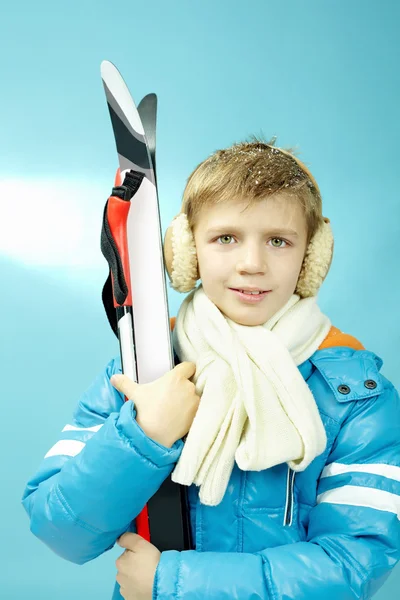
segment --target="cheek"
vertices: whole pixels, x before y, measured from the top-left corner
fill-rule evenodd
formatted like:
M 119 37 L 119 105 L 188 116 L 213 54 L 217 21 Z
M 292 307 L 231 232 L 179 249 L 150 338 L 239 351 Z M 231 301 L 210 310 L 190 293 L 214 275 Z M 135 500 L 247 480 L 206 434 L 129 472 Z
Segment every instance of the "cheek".
M 201 274 L 204 276 L 211 276 L 220 277 L 229 272 L 231 268 L 230 262 L 226 258 L 222 253 L 216 253 L 206 249 L 202 249 L 197 252 L 199 272 Z
M 274 260 L 270 262 L 270 268 L 273 275 L 274 280 L 283 282 L 286 281 L 290 285 L 297 280 L 302 266 L 303 260 L 303 256 L 300 254 L 293 255 L 284 260 Z

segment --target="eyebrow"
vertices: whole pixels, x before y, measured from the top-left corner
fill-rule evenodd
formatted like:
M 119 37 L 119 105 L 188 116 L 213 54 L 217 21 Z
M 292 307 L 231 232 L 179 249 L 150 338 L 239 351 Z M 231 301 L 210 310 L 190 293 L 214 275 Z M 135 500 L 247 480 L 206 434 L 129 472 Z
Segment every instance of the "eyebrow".
M 230 232 L 238 234 L 243 232 L 240 228 L 234 226 L 226 225 L 220 225 L 222 226 L 213 227 L 207 230 L 205 234 L 213 234 L 221 232 Z M 279 234 L 293 236 L 298 238 L 298 233 L 292 229 L 288 229 L 276 227 L 276 228 L 267 229 L 263 232 L 267 235 L 272 235 L 272 234 L 276 235 Z

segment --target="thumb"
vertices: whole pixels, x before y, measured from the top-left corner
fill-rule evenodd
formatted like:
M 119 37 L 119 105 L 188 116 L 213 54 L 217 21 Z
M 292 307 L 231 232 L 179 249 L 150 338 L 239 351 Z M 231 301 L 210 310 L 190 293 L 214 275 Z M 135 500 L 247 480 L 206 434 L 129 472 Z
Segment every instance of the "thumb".
M 119 391 L 123 394 L 129 399 L 132 399 L 138 385 L 138 384 L 125 375 L 121 374 L 116 374 L 118 375 L 113 375 L 110 379 L 111 384 Z
M 196 364 L 192 362 L 186 361 L 185 361 L 176 365 L 173 370 L 176 373 L 188 379 L 192 377 L 195 374 L 196 370 Z
M 149 543 L 139 535 L 131 532 L 126 532 L 117 539 L 117 544 L 121 547 L 133 551 L 137 550 L 140 545 L 144 543 L 147 544 Z

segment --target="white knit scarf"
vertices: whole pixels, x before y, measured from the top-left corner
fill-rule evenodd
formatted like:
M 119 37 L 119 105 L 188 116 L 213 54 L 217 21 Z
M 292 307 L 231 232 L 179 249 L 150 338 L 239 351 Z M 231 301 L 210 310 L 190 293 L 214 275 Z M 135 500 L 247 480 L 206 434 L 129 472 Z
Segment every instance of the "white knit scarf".
M 200 485 L 199 495 L 202 503 L 213 506 L 219 504 L 225 493 L 235 461 L 240 469 L 258 471 L 286 462 L 295 471 L 303 471 L 314 458 L 323 452 L 326 446 L 326 435 L 315 400 L 298 367 L 315 352 L 328 334 L 332 322 L 319 310 L 316 297 L 302 299 L 294 294 L 284 307 L 265 323 L 258 326 L 242 326 L 226 317 L 208 297 L 200 285 L 185 298 L 178 313 L 173 334 L 173 344 L 180 361 L 190 361 L 196 364 L 196 373 L 192 379 L 201 398 L 198 410 L 186 439 L 180 458 L 172 474 L 173 481 L 185 485 Z

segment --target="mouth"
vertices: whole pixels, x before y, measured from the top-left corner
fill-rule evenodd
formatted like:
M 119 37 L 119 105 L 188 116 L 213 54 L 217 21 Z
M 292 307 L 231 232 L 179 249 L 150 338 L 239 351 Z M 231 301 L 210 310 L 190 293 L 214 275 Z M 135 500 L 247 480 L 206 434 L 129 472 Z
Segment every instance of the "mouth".
M 254 290 L 246 289 L 239 289 L 229 288 L 239 299 L 244 301 L 248 303 L 258 303 L 262 301 L 272 290 L 266 290 L 252 289 Z

